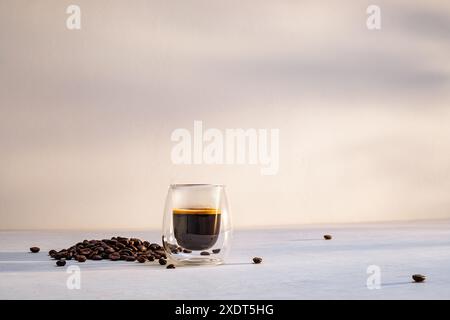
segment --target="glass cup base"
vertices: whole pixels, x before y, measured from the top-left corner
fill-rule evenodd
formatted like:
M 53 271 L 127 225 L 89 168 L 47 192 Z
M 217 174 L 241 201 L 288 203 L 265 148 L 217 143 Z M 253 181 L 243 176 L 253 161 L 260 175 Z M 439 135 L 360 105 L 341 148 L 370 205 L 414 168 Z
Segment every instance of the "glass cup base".
M 211 265 L 219 265 L 224 263 L 224 259 L 219 258 L 207 257 L 188 257 L 190 258 L 182 259 L 170 259 L 174 264 L 182 266 L 184 265 L 187 266 Z

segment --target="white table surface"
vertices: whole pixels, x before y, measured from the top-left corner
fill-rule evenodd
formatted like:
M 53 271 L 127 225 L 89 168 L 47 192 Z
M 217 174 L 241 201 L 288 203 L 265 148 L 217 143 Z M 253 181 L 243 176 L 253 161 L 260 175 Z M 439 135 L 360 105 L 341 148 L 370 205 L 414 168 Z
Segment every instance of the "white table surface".
M 322 225 L 252 230 L 236 230 L 234 234 L 233 247 L 226 264 L 219 266 L 197 267 L 182 267 L 172 270 L 168 270 L 156 263 L 140 264 L 136 262 L 88 261 L 84 264 L 69 260 L 66 267 L 56 267 L 47 255 L 48 249 L 62 249 L 84 239 L 100 239 L 117 235 L 136 237 L 153 242 L 159 242 L 160 236 L 158 231 L 125 231 L 117 232 L 79 231 L 0 231 L 0 299 L 405 299 L 450 299 L 450 220 L 433 221 L 338 225 Z M 65 272 L 67 266 L 76 264 L 81 267 L 81 288 L 77 290 L 67 290 L 66 282 L 69 275 Z M 368 290 L 366 283 L 368 275 L 366 271 L 369 265 L 378 265 L 381 269 L 381 289 Z M 412 283 L 411 275 L 415 273 L 424 273 L 429 279 L 424 283 Z M 261 256 L 264 260 L 261 265 L 251 264 L 252 256 Z M 30 246 L 39 246 L 42 252 L 35 254 L 27 252 Z M 333 240 L 327 241 L 322 239 L 323 234 L 333 234 Z

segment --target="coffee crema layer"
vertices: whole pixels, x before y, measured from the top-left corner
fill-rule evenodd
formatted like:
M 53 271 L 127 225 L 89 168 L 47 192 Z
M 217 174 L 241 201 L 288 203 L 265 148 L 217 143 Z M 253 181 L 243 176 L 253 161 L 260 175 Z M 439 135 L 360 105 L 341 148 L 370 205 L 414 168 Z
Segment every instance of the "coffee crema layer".
M 187 208 L 183 209 L 177 208 L 178 209 L 173 209 L 173 214 L 212 214 L 214 215 L 221 214 L 221 210 L 220 209 L 210 208 Z

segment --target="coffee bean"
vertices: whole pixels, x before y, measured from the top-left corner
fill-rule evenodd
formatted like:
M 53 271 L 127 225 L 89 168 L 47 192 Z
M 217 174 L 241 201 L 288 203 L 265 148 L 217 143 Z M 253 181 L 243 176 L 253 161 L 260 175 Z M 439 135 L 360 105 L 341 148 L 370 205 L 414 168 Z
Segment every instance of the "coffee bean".
M 105 249 L 105 252 L 109 254 L 116 252 L 115 251 L 113 248 L 109 247 Z
M 67 258 L 67 254 L 65 253 L 57 253 L 52 257 L 57 260 L 65 259 Z
M 131 261 L 136 261 L 136 258 L 133 256 L 126 256 L 126 259 L 124 260 L 128 261 L 133 262 Z
M 254 263 L 256 264 L 260 264 L 262 262 L 262 258 L 258 257 L 254 257 L 253 260 Z
M 116 246 L 119 250 L 122 249 L 126 248 L 126 245 L 120 242 L 119 243 L 118 242 Z
M 424 282 L 426 280 L 426 276 L 421 274 L 416 274 L 412 275 L 413 280 L 416 282 Z
M 325 235 L 323 236 L 325 240 L 331 240 L 332 238 L 332 236 L 327 234 L 328 235 Z
M 205 256 L 211 255 L 210 254 L 210 253 L 206 251 L 203 251 L 199 254 Z
M 85 262 L 87 260 L 86 256 L 82 255 L 78 255 L 77 257 L 77 261 L 80 262 Z
M 151 250 L 157 250 L 162 248 L 157 244 L 155 243 L 151 243 L 149 247 Z
M 40 248 L 38 247 L 31 247 L 30 250 L 32 253 L 38 253 L 40 250 Z
M 152 256 L 148 256 L 148 260 L 151 262 L 152 262 L 156 259 Z
M 166 260 L 162 258 L 159 259 L 159 264 L 162 265 L 166 265 L 167 264 L 167 260 Z
M 66 265 L 66 261 L 64 260 L 58 260 L 57 262 L 56 260 L 56 265 L 60 267 L 65 266 Z
M 117 261 L 121 259 L 120 255 L 116 254 L 110 254 L 109 257 L 109 259 L 113 261 Z
M 192 253 L 192 251 L 188 249 L 183 249 L 183 252 L 186 253 Z
M 52 257 L 57 253 L 56 250 L 50 250 L 48 254 L 48 255 Z
M 166 268 L 169 269 L 175 269 L 176 268 L 174 264 L 169 264 L 169 266 L 168 264 Z
M 98 255 L 94 255 L 94 257 L 93 255 L 91 259 L 94 260 L 102 260 L 102 256 Z
M 83 249 L 78 252 L 82 255 L 89 256 L 92 252 L 92 250 L 87 248 L 85 249 Z
M 119 254 L 122 255 L 129 256 L 133 255 L 132 251 L 131 251 L 127 249 L 123 249 L 119 251 Z
M 222 250 L 220 249 L 214 249 L 211 251 L 215 254 L 217 254 Z
M 146 258 L 142 256 L 141 256 L 137 258 L 137 261 L 140 263 L 145 263 L 146 262 Z

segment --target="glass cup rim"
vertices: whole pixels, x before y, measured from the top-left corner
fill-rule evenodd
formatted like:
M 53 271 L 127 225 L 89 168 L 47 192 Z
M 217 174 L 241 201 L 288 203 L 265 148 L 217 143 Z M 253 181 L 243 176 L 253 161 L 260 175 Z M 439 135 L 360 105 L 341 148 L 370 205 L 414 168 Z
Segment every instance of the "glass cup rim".
M 200 187 L 218 187 L 223 188 L 226 186 L 223 184 L 218 184 L 200 183 L 178 183 L 174 184 L 170 184 L 170 187 L 173 188 L 179 188 Z

